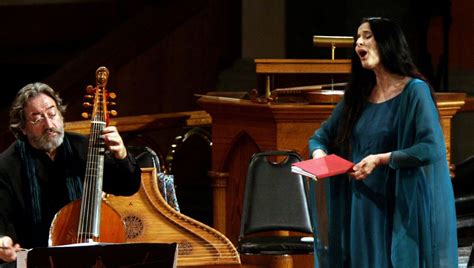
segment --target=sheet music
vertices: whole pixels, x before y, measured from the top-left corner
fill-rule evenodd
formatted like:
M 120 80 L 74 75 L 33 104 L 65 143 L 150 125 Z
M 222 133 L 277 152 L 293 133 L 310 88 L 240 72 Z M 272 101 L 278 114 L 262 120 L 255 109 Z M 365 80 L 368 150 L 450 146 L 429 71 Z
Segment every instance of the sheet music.
M 18 252 L 17 253 L 16 267 L 19 268 L 27 268 L 27 258 L 28 252 L 31 250 L 27 249 L 25 249 Z

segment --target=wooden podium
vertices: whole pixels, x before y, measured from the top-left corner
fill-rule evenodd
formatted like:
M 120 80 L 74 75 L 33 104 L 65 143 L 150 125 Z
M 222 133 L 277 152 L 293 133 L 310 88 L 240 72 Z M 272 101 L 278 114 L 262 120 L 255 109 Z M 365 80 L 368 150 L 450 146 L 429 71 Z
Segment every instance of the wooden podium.
M 212 170 L 210 174 L 213 179 L 213 191 L 214 227 L 223 233 L 236 245 L 239 233 L 243 196 L 249 160 L 254 153 L 269 150 L 296 150 L 304 157 L 308 157 L 308 139 L 331 114 L 335 104 L 295 104 L 275 103 L 257 104 L 248 100 L 240 99 L 221 98 L 212 96 L 204 96 L 197 101 L 212 117 Z M 437 95 L 442 125 L 448 152 L 448 162 L 450 159 L 451 127 L 451 119 L 464 103 L 465 93 L 441 93 Z M 257 61 L 257 71 L 262 70 L 263 75 L 272 75 L 293 70 L 294 74 L 299 71 L 292 69 L 292 62 L 279 60 L 271 61 L 267 60 L 260 63 L 271 67 L 260 69 Z M 295 66 L 303 69 L 306 74 L 311 72 L 307 64 L 322 68 L 324 72 L 331 69 L 331 62 L 325 61 L 322 65 L 317 60 L 309 62 L 296 62 Z M 342 72 L 349 70 L 337 61 L 338 68 L 343 68 Z M 280 69 L 278 64 L 282 64 Z M 313 73 L 318 71 L 313 69 Z

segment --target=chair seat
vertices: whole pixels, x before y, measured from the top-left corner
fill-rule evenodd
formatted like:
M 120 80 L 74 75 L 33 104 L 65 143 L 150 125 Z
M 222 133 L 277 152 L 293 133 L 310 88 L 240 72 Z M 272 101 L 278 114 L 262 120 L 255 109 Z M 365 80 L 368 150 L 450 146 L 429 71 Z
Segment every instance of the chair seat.
M 243 254 L 264 254 L 271 255 L 294 254 L 313 254 L 313 242 L 303 242 L 302 239 L 305 236 L 261 236 L 259 237 L 247 237 L 238 242 L 238 251 Z

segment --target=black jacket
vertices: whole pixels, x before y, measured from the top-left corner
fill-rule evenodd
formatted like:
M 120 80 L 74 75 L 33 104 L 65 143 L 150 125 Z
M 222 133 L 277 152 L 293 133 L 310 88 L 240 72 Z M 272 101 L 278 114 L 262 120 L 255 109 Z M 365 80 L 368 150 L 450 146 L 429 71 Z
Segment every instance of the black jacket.
M 64 145 L 59 146 L 54 162 L 45 153 L 29 147 L 37 160 L 36 173 L 41 187 L 42 221 L 38 224 L 33 224 L 31 213 L 31 197 L 29 183 L 26 177 L 19 153 L 14 143 L 0 155 L 0 236 L 7 235 L 24 248 L 42 247 L 48 245 L 49 229 L 54 215 L 68 202 L 65 178 L 69 176 L 78 176 L 82 181 L 84 177 L 87 155 L 88 141 L 87 137 L 72 133 L 65 133 L 72 150 L 67 160 L 64 153 Z M 110 155 L 106 154 L 104 168 L 103 191 L 116 195 L 130 196 L 137 192 L 140 186 L 140 170 L 133 156 L 129 152 L 124 160 L 116 160 Z

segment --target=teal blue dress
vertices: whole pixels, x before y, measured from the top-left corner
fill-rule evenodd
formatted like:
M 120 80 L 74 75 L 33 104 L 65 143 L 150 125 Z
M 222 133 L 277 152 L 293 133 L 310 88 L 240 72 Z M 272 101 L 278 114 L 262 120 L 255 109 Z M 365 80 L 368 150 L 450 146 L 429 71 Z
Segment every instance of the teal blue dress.
M 389 165 L 379 166 L 364 180 L 359 181 L 348 179 L 347 175 L 338 176 L 325 180 L 329 225 L 328 231 L 329 243 L 319 248 L 328 251 L 319 255 L 326 259 L 321 262 L 331 267 L 457 267 L 457 249 L 456 220 L 453 194 L 446 157 L 446 149 L 437 111 L 431 99 L 429 88 L 426 83 L 418 79 L 412 79 L 398 96 L 378 104 L 366 103 L 362 113 L 353 131 L 351 142 L 352 150 L 350 155 L 343 155 L 356 163 L 371 154 L 392 152 Z M 336 106 L 331 116 L 309 140 L 310 153 L 318 148 L 330 153 L 340 153 L 329 145 L 335 138 L 342 112 L 342 102 Z

